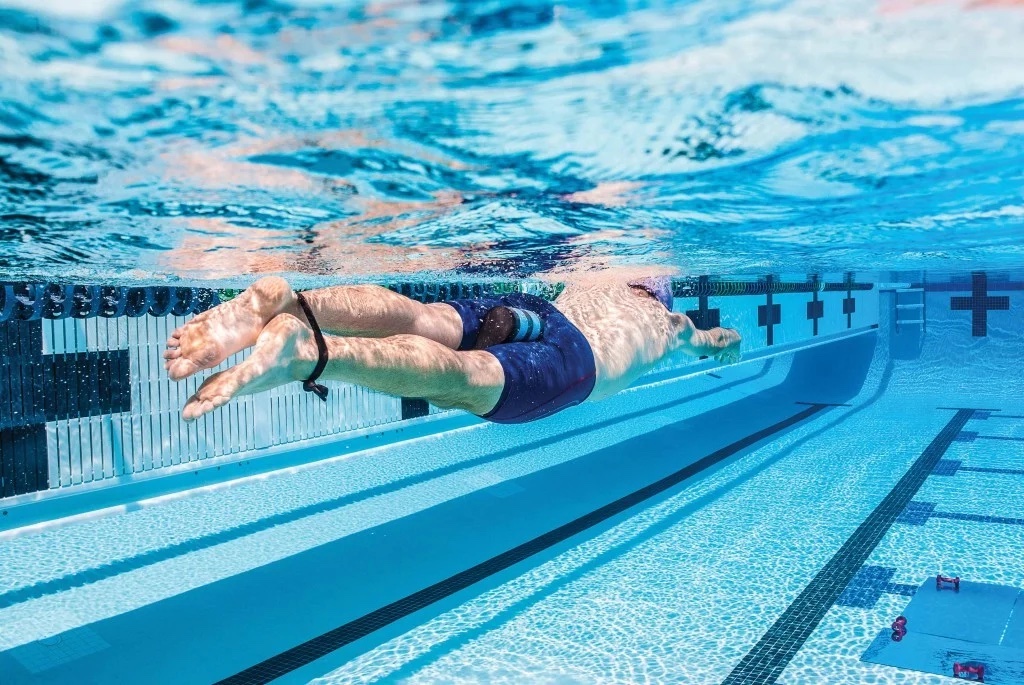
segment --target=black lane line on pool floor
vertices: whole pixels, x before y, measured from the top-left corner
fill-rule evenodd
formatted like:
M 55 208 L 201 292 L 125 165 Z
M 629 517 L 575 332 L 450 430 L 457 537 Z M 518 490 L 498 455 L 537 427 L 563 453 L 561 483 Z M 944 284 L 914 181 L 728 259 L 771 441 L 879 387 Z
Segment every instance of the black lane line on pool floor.
M 950 445 L 974 413 L 974 409 L 960 409 L 924 450 L 896 485 L 854 532 L 725 679 L 721 685 L 736 685 L 747 684 L 768 685 L 775 682 L 821 621 L 912 499 Z
M 790 417 L 740 439 L 657 481 L 596 510 L 457 574 L 338 627 L 223 680 L 216 685 L 246 685 L 269 682 L 285 675 L 411 614 L 464 589 L 574 536 L 663 492 L 741 451 L 828 408 L 825 404 L 811 405 Z

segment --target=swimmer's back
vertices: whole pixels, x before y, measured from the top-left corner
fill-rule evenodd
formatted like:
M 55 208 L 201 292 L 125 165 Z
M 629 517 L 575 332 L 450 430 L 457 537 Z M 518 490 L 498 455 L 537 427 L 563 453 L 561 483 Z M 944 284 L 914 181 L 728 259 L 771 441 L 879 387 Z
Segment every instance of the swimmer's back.
M 666 309 L 660 302 L 636 291 L 623 281 L 582 284 L 569 284 L 553 303 L 586 337 L 592 348 L 596 365 L 596 383 L 589 399 L 601 399 L 617 392 L 648 370 L 670 350 L 676 335 Z

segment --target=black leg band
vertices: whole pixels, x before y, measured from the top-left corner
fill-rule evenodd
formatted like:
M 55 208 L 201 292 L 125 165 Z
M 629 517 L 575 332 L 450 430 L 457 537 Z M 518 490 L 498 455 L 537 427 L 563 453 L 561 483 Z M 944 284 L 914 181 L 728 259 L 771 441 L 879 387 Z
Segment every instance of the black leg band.
M 299 304 L 304 313 L 313 332 L 318 352 L 318 360 L 311 374 L 303 383 L 303 389 L 307 392 L 312 392 L 326 403 L 329 390 L 325 385 L 316 382 L 326 367 L 328 360 L 328 352 L 325 339 L 319 326 L 307 302 L 302 293 L 296 292 L 296 296 Z

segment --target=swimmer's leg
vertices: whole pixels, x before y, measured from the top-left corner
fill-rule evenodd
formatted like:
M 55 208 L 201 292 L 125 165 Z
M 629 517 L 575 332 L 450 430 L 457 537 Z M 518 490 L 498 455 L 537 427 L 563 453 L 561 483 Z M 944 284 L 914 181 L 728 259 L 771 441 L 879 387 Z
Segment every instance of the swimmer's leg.
M 438 406 L 459 408 L 479 415 L 486 414 L 498 403 L 504 383 L 504 372 L 496 357 L 485 351 L 457 352 L 439 343 L 417 335 L 402 334 L 381 339 L 325 336 L 329 360 L 320 379 L 347 381 L 392 395 L 424 398 Z M 289 314 L 282 314 L 270 321 L 259 336 L 252 354 L 244 362 L 209 377 L 185 406 L 182 416 L 187 420 L 193 420 L 238 396 L 255 393 L 307 378 L 316 364 L 318 353 L 311 329 L 301 320 Z
M 171 380 L 180 380 L 201 370 L 214 367 L 232 354 L 253 345 L 266 324 L 279 314 L 288 313 L 304 320 L 294 293 L 287 281 L 278 277 L 266 277 L 259 280 L 237 297 L 197 316 L 171 334 L 164 355 L 166 368 Z M 303 295 L 324 332 L 338 335 L 377 338 L 400 334 L 419 335 L 456 350 L 462 337 L 462 323 L 457 311 L 446 305 L 424 304 L 375 285 L 338 286 L 308 291 Z
M 424 304 L 377 285 L 355 285 L 330 287 L 302 292 L 315 318 L 325 333 L 341 336 L 379 338 L 397 335 L 417 335 L 439 343 L 453 350 L 459 347 L 463 334 L 462 320 L 455 309 L 445 304 Z M 293 295 L 289 307 L 283 311 L 304 320 Z

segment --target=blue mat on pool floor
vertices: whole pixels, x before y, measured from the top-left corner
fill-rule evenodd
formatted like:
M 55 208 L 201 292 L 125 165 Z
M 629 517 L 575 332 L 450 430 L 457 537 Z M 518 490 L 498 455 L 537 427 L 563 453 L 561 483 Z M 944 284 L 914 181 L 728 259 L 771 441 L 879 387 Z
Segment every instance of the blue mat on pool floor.
M 952 677 L 955 663 L 984 666 L 984 682 L 1006 685 L 1024 685 L 1024 592 L 1014 587 L 966 581 L 960 581 L 959 592 L 946 585 L 939 590 L 933 577 L 922 584 L 905 610 L 907 632 L 901 641 L 893 641 L 891 628 L 882 630 L 862 657 L 863 661 Z

